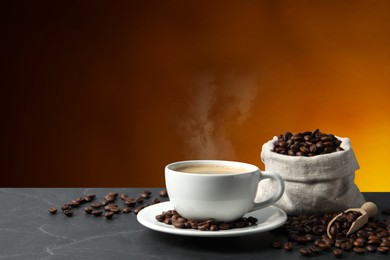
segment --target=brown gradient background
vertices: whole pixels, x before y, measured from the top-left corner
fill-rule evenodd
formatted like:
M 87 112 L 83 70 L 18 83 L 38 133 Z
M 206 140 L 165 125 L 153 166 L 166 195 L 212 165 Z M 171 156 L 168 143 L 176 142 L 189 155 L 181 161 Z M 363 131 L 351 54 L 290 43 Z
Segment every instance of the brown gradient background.
M 137 1 L 24 1 L 2 2 L 0 10 L 1 28 L 1 131 L 0 186 L 18 187 L 85 186 L 164 187 L 164 166 L 173 161 L 189 159 L 222 159 L 237 160 L 255 164 L 264 169 L 259 156 L 262 144 L 278 133 L 319 128 L 323 131 L 350 138 L 360 165 L 360 170 L 356 172 L 356 183 L 362 191 L 390 191 L 389 159 L 390 155 L 390 1 L 157 1 L 141 0 Z

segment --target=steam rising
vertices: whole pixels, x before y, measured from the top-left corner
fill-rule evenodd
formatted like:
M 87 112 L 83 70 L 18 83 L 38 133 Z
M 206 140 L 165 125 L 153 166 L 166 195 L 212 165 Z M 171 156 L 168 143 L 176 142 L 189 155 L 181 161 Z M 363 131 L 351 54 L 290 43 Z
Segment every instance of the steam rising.
M 258 73 L 241 73 L 229 71 L 222 73 L 209 73 L 198 76 L 191 84 L 189 91 L 189 102 L 184 119 L 180 120 L 181 128 L 184 134 L 185 141 L 188 142 L 188 152 L 187 156 L 193 159 L 229 159 L 233 160 L 236 156 L 234 147 L 229 137 L 231 130 L 239 127 L 247 119 L 250 114 L 250 110 L 257 94 L 258 84 Z

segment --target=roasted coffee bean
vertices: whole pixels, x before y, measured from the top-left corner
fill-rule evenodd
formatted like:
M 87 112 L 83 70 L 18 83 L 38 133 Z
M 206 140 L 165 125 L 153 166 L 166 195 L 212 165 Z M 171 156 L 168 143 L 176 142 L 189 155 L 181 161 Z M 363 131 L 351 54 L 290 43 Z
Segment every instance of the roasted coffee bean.
M 285 242 L 283 248 L 287 251 L 292 251 L 294 248 L 294 244 L 293 243 L 288 241 L 289 242 Z
M 389 251 L 389 247 L 382 246 L 378 246 L 380 247 L 377 247 L 377 251 L 382 254 L 388 253 Z
M 141 197 L 138 197 L 136 200 L 136 202 L 140 204 L 144 202 L 145 198 Z
M 390 208 L 387 208 L 382 210 L 382 214 L 386 215 L 390 215 Z
M 84 207 L 84 211 L 88 214 L 91 214 L 93 210 L 94 209 L 90 206 L 86 207 Z
M 102 207 L 103 206 L 102 203 L 98 202 L 93 202 L 95 203 L 91 203 L 91 207 L 95 209 L 98 209 Z
M 371 252 L 375 252 L 376 251 L 376 247 L 372 245 L 367 245 L 366 247 L 366 251 Z
M 332 253 L 335 257 L 339 257 L 343 254 L 343 250 L 339 249 L 335 249 L 331 251 L 333 252 Z
M 231 229 L 231 225 L 228 223 L 223 223 L 219 224 L 219 229 L 222 230 L 226 230 Z
M 272 248 L 279 249 L 283 246 L 282 245 L 280 241 L 276 241 L 272 243 L 271 246 Z
M 287 132 L 283 135 L 278 135 L 273 151 L 277 153 L 292 156 L 307 156 L 309 157 L 332 152 L 345 150 L 340 147 L 342 142 L 335 137 L 334 135 L 321 133 L 318 129 L 311 132 L 307 131 L 300 133 L 291 134 L 290 132 Z
M 299 253 L 300 251 L 301 255 L 306 256 L 310 256 L 312 254 L 310 250 L 310 249 L 305 248 L 301 248 L 300 250 L 299 248 Z
M 92 215 L 98 217 L 96 216 L 101 216 L 103 212 L 104 211 L 98 210 L 93 210 L 91 213 Z
M 130 209 L 132 208 L 126 207 L 122 209 L 122 212 L 125 213 L 129 213 L 133 210 Z
M 127 197 L 128 199 L 128 195 L 126 194 L 121 194 L 120 197 L 121 200 L 125 201 L 126 199 Z
M 73 216 L 73 211 L 69 209 L 70 210 L 65 210 L 63 211 L 64 215 L 67 215 L 65 216 L 69 217 Z
M 258 219 L 254 217 L 250 216 L 247 218 L 247 219 L 249 223 L 253 225 L 257 223 Z
M 80 203 L 77 199 L 75 199 L 71 200 L 68 204 L 69 205 L 72 207 L 77 207 L 81 204 Z
M 107 193 L 104 197 L 104 199 L 105 201 L 110 203 L 114 202 L 116 197 L 108 194 Z
M 353 245 L 356 247 L 363 247 L 364 245 L 364 243 L 360 241 L 356 240 L 353 242 Z
M 138 206 L 140 207 L 135 208 L 133 212 L 136 214 L 137 214 L 145 207 L 141 206 Z
M 112 219 L 114 215 L 114 213 L 110 211 L 108 211 L 104 213 L 104 216 L 108 219 Z
M 54 214 L 58 213 L 57 212 L 57 208 L 55 207 L 51 207 L 48 209 L 49 213 Z
M 217 225 L 215 224 L 211 224 L 209 230 L 212 231 L 218 231 L 219 230 Z
M 124 201 L 124 203 L 128 206 L 134 206 L 137 202 L 135 199 L 131 198 L 126 198 Z
M 364 254 L 365 252 L 365 248 L 361 247 L 354 247 L 353 250 L 355 253 L 360 254 Z
M 170 224 L 168 225 L 172 224 L 172 220 L 169 218 L 165 218 L 163 222 L 166 224 Z
M 117 192 L 110 192 L 108 193 L 107 194 L 107 195 L 115 198 L 119 195 L 118 194 Z
M 76 200 L 81 204 L 86 203 L 88 200 L 84 197 L 80 197 Z
M 161 190 L 159 191 L 159 195 L 162 197 L 168 197 L 168 193 L 166 189 Z
M 329 231 L 329 232 L 331 236 L 335 236 L 339 233 L 339 229 L 338 229 L 337 225 L 332 225 Z
M 384 247 L 390 247 L 390 241 L 389 240 L 385 240 L 381 242 L 379 246 Z
M 61 209 L 62 211 L 71 209 L 71 206 L 67 204 L 63 204 L 61 207 Z
M 146 199 L 150 198 L 150 194 L 152 194 L 148 191 L 145 191 L 141 193 L 140 196 L 145 199 Z
M 88 202 L 93 200 L 96 196 L 95 194 L 88 194 L 83 197 L 87 200 L 85 201 L 89 201 Z
M 314 245 L 312 246 L 310 246 L 309 249 L 311 253 L 311 254 L 316 255 L 320 254 L 322 251 L 320 248 Z

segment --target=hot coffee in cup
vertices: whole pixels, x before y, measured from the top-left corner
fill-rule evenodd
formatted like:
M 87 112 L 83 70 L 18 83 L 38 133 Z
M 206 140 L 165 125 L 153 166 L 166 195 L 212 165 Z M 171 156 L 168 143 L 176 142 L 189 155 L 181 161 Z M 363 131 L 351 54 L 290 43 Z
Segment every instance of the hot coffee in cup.
M 278 200 L 282 195 L 284 191 L 284 183 L 279 174 L 260 171 L 258 167 L 250 164 L 240 162 L 213 160 L 194 160 L 171 163 L 165 167 L 165 176 L 166 186 L 171 202 L 178 213 L 187 219 L 196 220 L 214 219 L 218 221 L 233 221 L 252 211 L 263 208 L 272 204 Z M 256 203 L 254 200 L 257 192 L 259 182 L 264 179 L 274 179 L 277 186 L 272 196 L 264 201 Z

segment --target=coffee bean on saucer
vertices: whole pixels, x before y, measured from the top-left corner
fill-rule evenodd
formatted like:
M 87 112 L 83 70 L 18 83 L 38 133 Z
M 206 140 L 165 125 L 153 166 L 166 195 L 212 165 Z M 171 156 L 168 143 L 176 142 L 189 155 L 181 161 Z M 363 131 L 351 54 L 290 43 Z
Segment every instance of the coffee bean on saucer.
M 58 213 L 57 212 L 57 208 L 55 207 L 51 207 L 48 209 L 49 213 L 54 214 Z

